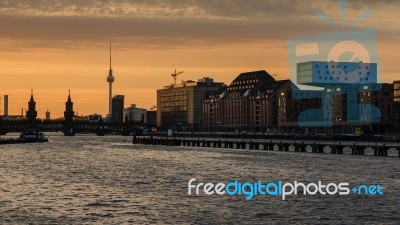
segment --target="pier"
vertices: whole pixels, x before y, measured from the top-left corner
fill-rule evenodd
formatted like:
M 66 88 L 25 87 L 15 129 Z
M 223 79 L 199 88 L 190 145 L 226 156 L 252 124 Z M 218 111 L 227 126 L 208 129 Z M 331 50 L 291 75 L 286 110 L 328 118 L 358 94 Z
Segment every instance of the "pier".
M 47 139 L 42 141 L 38 140 L 32 140 L 16 139 L 0 139 L 0 145 L 17 144 L 34 143 L 41 143 L 48 142 L 48 140 Z
M 133 144 L 148 145 L 173 146 L 203 147 L 206 148 L 218 148 L 250 150 L 280 151 L 285 152 L 301 152 L 320 153 L 337 154 L 360 155 L 388 156 L 389 151 L 397 153 L 390 155 L 396 155 L 400 157 L 400 144 L 396 142 L 390 142 L 346 141 L 339 141 L 293 140 L 268 140 L 230 139 L 215 139 L 183 138 L 163 138 L 133 137 Z

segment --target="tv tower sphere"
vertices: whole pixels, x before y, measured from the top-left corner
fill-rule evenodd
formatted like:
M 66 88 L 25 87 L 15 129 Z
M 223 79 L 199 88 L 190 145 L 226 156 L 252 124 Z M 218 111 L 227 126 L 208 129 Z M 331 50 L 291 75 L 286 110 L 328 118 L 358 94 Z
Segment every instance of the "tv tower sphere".
M 114 82 L 114 77 L 111 73 L 107 78 L 107 82 L 111 83 Z

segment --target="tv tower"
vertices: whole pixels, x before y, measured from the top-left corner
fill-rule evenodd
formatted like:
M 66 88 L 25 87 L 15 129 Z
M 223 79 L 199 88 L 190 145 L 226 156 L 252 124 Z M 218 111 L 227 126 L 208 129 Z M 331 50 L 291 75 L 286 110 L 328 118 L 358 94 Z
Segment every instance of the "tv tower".
M 111 61 L 111 41 L 110 43 L 110 65 L 109 74 L 107 78 L 107 82 L 109 83 L 109 112 L 108 112 L 111 116 L 112 110 L 112 83 L 113 83 L 115 79 L 112 72 Z

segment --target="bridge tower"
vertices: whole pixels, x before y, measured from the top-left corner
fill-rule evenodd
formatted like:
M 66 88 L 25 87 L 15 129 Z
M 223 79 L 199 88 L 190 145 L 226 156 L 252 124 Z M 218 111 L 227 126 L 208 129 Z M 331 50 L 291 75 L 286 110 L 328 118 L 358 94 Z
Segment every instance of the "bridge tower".
M 37 129 L 37 122 L 36 117 L 37 119 L 36 102 L 34 101 L 33 94 L 33 90 L 31 90 L 31 97 L 29 102 L 28 103 L 28 111 L 26 112 L 27 124 L 27 128 L 30 129 Z
M 74 118 L 73 103 L 70 96 L 70 90 L 69 93 L 67 101 L 65 104 L 66 105 L 66 109 L 64 113 L 64 119 L 65 117 L 64 126 L 64 136 L 72 136 L 76 133 L 74 131 L 74 126 L 73 122 Z

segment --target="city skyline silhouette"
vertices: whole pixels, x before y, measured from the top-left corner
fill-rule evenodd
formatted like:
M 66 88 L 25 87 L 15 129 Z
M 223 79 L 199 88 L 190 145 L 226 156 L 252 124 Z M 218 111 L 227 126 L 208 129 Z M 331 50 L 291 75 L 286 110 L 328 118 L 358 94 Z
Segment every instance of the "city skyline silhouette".
M 287 59 L 286 38 L 335 31 L 321 21 L 309 18 L 314 16 L 317 9 L 323 11 L 331 20 L 340 24 L 342 19 L 339 13 L 339 7 L 336 1 L 329 2 L 312 1 L 306 8 L 299 3 L 283 3 L 272 6 L 268 0 L 260 5 L 250 3 L 244 8 L 238 3 L 231 3 L 229 12 L 221 6 L 210 4 L 203 5 L 195 3 L 180 5 L 172 1 L 165 1 L 161 8 L 159 3 L 123 3 L 90 1 L 90 3 L 72 3 L 64 2 L 55 7 L 50 3 L 41 5 L 34 2 L 24 1 L 24 8 L 15 1 L 0 5 L 0 24 L 3 28 L 0 40 L 0 95 L 9 95 L 9 113 L 19 115 L 29 99 L 30 89 L 34 89 L 40 117 L 44 117 L 44 113 L 49 110 L 53 117 L 61 117 L 67 90 L 71 89 L 79 114 L 99 113 L 105 115 L 108 110 L 108 83 L 104 80 L 108 73 L 108 42 L 113 42 L 113 67 L 115 78 L 113 85 L 113 93 L 125 95 L 127 105 L 132 103 L 147 109 L 156 104 L 156 90 L 172 83 L 171 72 L 177 68 L 186 72 L 177 80 L 194 80 L 206 76 L 213 77 L 216 81 L 228 83 L 241 72 L 264 69 L 272 74 L 276 74 L 278 79 L 288 79 L 290 75 Z M 364 4 L 360 1 L 348 1 L 347 22 L 356 20 L 369 7 L 373 10 L 374 14 L 355 27 L 349 25 L 339 29 L 360 29 L 366 27 L 373 27 L 377 29 L 380 58 L 379 66 L 383 83 L 395 80 L 398 72 L 395 54 L 392 47 L 399 44 L 398 35 L 400 31 L 396 23 L 395 13 L 400 6 L 398 3 Z M 119 9 L 114 12 L 111 8 Z

